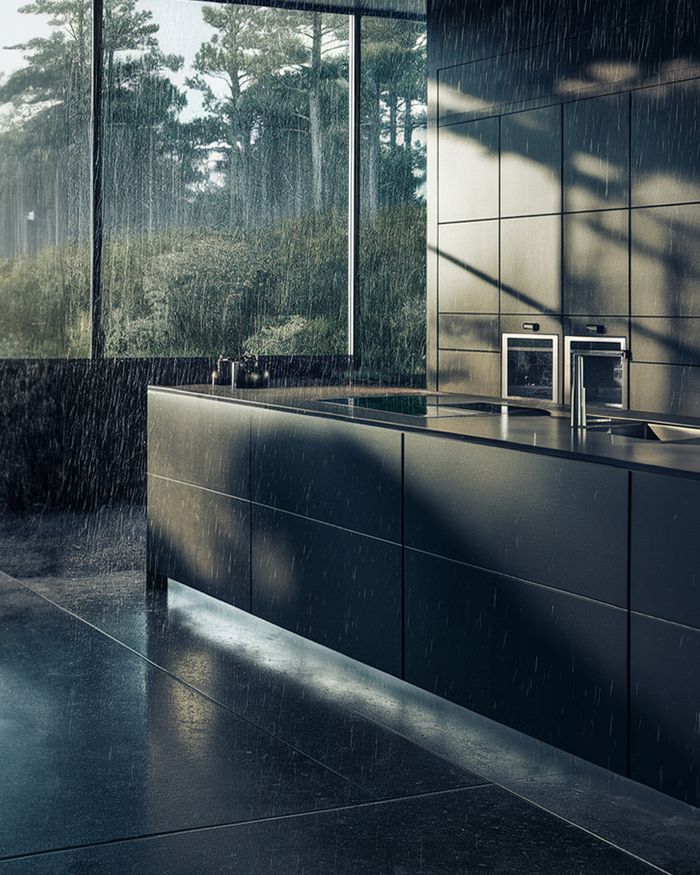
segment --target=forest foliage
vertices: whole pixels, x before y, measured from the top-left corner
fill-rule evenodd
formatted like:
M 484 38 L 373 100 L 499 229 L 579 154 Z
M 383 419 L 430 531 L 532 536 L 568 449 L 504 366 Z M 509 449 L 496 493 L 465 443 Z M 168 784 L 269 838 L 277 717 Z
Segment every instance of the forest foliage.
M 236 355 L 245 351 L 270 354 L 336 354 L 347 349 L 348 16 L 238 5 L 184 4 L 199 42 L 187 57 L 169 50 L 151 6 L 135 0 L 105 0 L 103 65 L 104 235 L 102 286 L 107 353 L 114 356 Z M 0 78 L 0 355 L 6 357 L 87 356 L 90 348 L 90 182 L 91 0 L 32 0 L 18 11 L 50 22 L 50 30 L 19 45 L 24 65 Z M 417 23 L 366 17 L 362 30 L 361 175 L 362 213 L 358 329 L 363 364 L 380 376 L 409 379 L 423 369 L 425 345 L 425 143 L 425 38 Z

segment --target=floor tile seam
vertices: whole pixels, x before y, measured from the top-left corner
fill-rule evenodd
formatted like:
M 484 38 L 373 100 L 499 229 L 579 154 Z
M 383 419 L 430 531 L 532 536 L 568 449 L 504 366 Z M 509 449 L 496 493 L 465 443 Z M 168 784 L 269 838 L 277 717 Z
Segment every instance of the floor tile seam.
M 46 596 L 18 580 L 24 588 L 73 619 L 83 624 L 95 632 L 157 670 L 167 677 L 205 699 L 255 730 L 283 745 L 288 749 L 333 775 L 368 798 L 368 802 L 376 801 L 376 794 L 337 771 L 331 767 L 265 728 L 260 726 L 215 698 L 156 663 L 143 654 L 77 614 L 53 601 Z
M 485 781 L 490 785 L 497 787 L 541 810 L 611 846 L 624 853 L 667 875 L 673 875 L 657 865 L 584 826 L 530 798 L 524 793 L 519 793 L 501 780 L 485 777 L 464 767 L 447 756 L 436 752 L 420 742 L 415 741 L 397 730 L 390 729 L 395 734 L 420 747 L 433 755 L 442 759 L 447 763 L 471 773 Z M 579 774 L 574 770 L 567 769 L 563 771 L 556 770 L 539 776 L 532 780 L 533 786 L 544 779 L 564 777 Z M 384 727 L 381 722 L 361 712 L 356 712 L 361 716 Z M 528 779 L 514 779 L 512 783 L 521 784 Z
M 378 806 L 395 805 L 412 800 L 437 797 L 493 788 L 493 783 L 466 787 L 453 788 L 382 799 L 374 799 L 341 805 L 242 820 L 203 825 L 116 838 L 90 843 L 47 849 L 0 857 L 0 867 L 7 862 L 111 846 L 198 833 L 210 831 L 216 831 L 260 824 L 274 823 L 329 814 L 362 810 Z
M 258 730 L 283 743 L 291 749 L 322 766 L 365 793 L 371 798 L 377 800 L 381 799 L 381 795 L 352 781 L 319 760 L 244 715 L 229 705 L 225 704 L 129 645 L 69 609 L 61 605 L 34 589 L 25 582 L 18 582 L 28 590 L 44 599 L 50 604 L 86 625 L 164 673 L 168 676 L 211 701 Z M 401 739 L 412 746 L 421 750 L 450 767 L 455 768 L 477 779 L 476 787 L 496 783 L 491 780 L 462 766 L 431 750 L 423 744 L 415 741 L 378 721 L 354 709 L 345 708 L 346 712 L 368 722 L 390 735 Z M 459 789 L 466 785 L 458 784 L 454 789 Z
M 416 798 L 413 794 L 388 800 L 377 798 L 376 794 L 357 784 L 315 758 L 310 756 L 278 736 L 263 728 L 156 663 L 133 648 L 66 608 L 58 604 L 21 581 L 5 575 L 9 580 L 14 581 L 69 616 L 77 620 L 158 670 L 170 678 L 222 708 L 252 727 L 278 741 L 305 758 L 334 774 L 343 781 L 371 797 L 367 802 L 357 804 L 366 805 L 377 804 L 405 799 Z M 666 875 L 673 875 L 667 871 L 588 828 L 545 806 L 528 798 L 524 795 L 516 792 L 500 782 L 483 779 L 485 783 L 474 787 L 454 788 L 450 790 L 431 791 L 432 793 L 455 792 L 492 786 L 496 787 L 575 828 Z M 396 735 L 459 768 L 463 767 L 431 751 L 396 731 Z M 293 816 L 300 816 L 316 812 L 305 812 Z M 375 724 L 384 728 L 380 722 Z
M 589 828 L 577 823 L 563 815 L 551 810 L 541 803 L 536 802 L 500 783 L 494 782 L 495 785 L 509 794 L 550 815 L 570 826 L 613 848 L 631 858 L 664 875 L 674 875 L 674 874 L 634 852 L 601 835 Z

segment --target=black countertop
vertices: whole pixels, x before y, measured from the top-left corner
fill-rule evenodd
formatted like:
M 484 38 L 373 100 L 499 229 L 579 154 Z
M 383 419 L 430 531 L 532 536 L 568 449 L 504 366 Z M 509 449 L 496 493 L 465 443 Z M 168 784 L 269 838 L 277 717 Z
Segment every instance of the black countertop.
M 533 401 L 526 401 L 417 390 L 339 386 L 256 389 L 235 389 L 224 386 L 196 385 L 173 387 L 149 386 L 149 391 L 208 397 L 216 401 L 249 405 L 386 427 L 514 448 L 522 450 L 680 476 L 700 477 L 700 442 L 674 443 L 649 441 L 592 430 L 577 432 L 570 428 L 568 407 Z M 328 399 L 340 399 L 353 395 L 401 395 L 430 396 L 459 403 L 494 402 L 549 410 L 550 415 L 512 416 L 493 414 L 424 417 L 328 403 Z M 680 423 L 700 427 L 700 421 L 640 412 L 592 408 L 591 412 L 622 419 Z

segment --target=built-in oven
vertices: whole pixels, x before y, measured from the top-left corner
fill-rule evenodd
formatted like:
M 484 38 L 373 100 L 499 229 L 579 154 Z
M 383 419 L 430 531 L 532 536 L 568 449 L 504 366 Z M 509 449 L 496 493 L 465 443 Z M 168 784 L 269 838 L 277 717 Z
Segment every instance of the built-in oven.
M 558 397 L 558 358 L 559 336 L 550 334 L 536 334 L 504 333 L 502 337 L 502 396 L 506 398 L 530 398 L 557 401 Z
M 586 389 L 586 404 L 621 408 L 626 406 L 627 392 L 627 375 L 626 358 L 622 355 L 618 357 L 584 357 L 584 381 Z M 577 351 L 603 350 L 608 351 L 625 351 L 627 347 L 627 337 L 599 337 L 567 335 L 564 340 L 564 404 L 570 404 L 572 375 L 571 353 Z

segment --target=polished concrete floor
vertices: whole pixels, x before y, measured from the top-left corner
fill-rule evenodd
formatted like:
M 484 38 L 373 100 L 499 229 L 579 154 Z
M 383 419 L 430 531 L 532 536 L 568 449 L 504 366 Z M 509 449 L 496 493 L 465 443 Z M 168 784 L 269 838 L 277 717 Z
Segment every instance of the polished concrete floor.
M 31 515 L 0 523 L 0 567 L 12 575 L 0 577 L 0 875 L 31 873 L 464 873 L 476 872 L 573 873 L 700 872 L 700 812 L 692 809 L 242 613 L 173 582 L 166 593 L 146 594 L 141 566 L 143 534 L 142 515 L 126 507 L 91 515 Z

